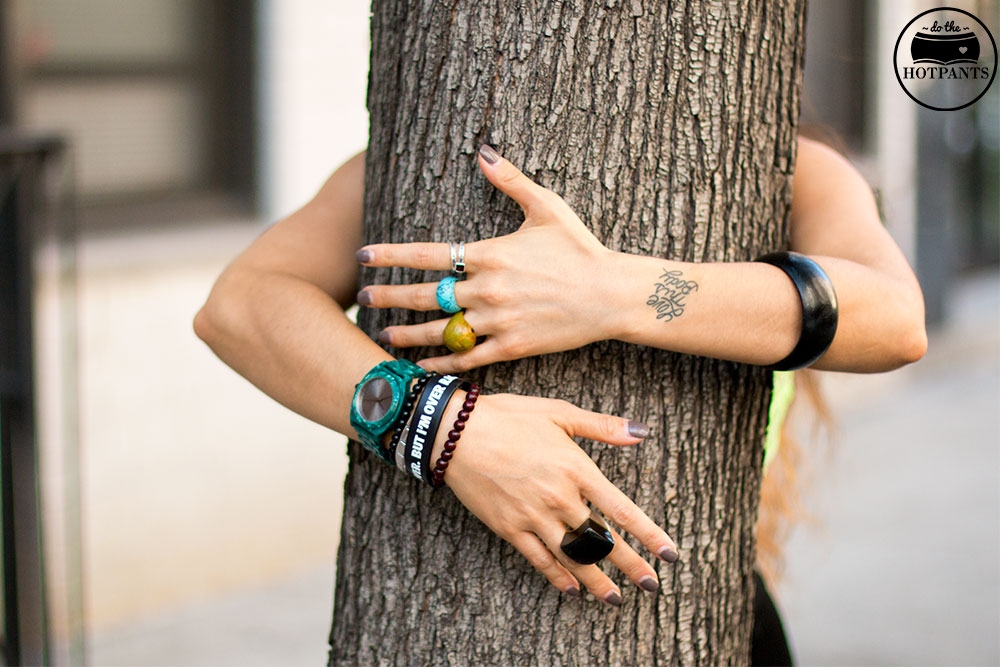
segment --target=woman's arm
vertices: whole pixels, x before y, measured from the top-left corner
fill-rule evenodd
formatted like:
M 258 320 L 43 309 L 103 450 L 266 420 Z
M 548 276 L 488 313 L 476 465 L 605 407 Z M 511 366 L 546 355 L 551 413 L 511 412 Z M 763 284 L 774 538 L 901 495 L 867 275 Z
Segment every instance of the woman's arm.
M 265 232 L 223 272 L 194 322 L 196 333 L 230 366 L 285 406 L 331 429 L 355 437 L 349 415 L 355 386 L 374 365 L 393 358 L 361 332 L 343 313 L 352 304 L 358 269 L 353 253 L 361 244 L 364 175 L 364 156 L 357 156 L 335 172 L 312 202 Z M 607 603 L 621 604 L 620 590 L 596 565 L 578 566 L 561 555 L 559 543 L 568 526 L 578 526 L 590 513 L 587 500 L 664 559 L 676 559 L 676 544 L 603 474 L 571 438 L 579 435 L 619 446 L 641 443 L 643 428 L 624 419 L 588 412 L 560 401 L 509 395 L 482 395 L 444 478 L 459 499 L 496 533 L 514 545 L 560 590 L 579 593 L 579 583 Z M 656 587 L 656 571 L 620 538 L 607 559 L 646 590 Z M 454 423 L 464 397 L 457 391 L 442 422 Z M 443 448 L 447 429 L 440 429 L 431 458 L 436 461 Z
M 610 251 L 595 238 L 560 197 L 533 182 L 487 147 L 479 161 L 486 178 L 522 206 L 526 220 L 517 233 L 466 245 L 467 280 L 455 285 L 456 300 L 466 309 L 466 318 L 486 341 L 472 350 L 420 362 L 428 369 L 459 371 L 497 361 L 575 348 L 597 340 L 615 339 L 687 353 L 764 365 L 780 361 L 795 347 L 801 328 L 801 309 L 796 289 L 782 270 L 762 263 L 683 263 Z M 799 165 L 793 186 L 792 249 L 811 256 L 831 277 L 841 306 L 836 338 L 815 368 L 868 372 L 889 370 L 920 358 L 925 348 L 922 296 L 911 270 L 879 220 L 870 189 L 844 159 L 818 143 L 800 139 Z M 447 244 L 369 245 L 358 253 L 359 260 L 374 267 L 395 265 L 444 270 L 451 265 Z M 367 286 L 359 296 L 359 303 L 375 307 L 437 308 L 433 285 Z M 387 329 L 382 340 L 396 346 L 441 345 L 445 319 L 425 324 Z
M 345 316 L 344 310 L 352 305 L 358 271 L 353 249 L 360 245 L 363 202 L 364 155 L 353 157 L 332 175 L 314 199 L 292 215 L 268 229 L 224 270 L 194 321 L 195 332 L 227 364 L 273 398 L 294 411 L 335 431 L 354 436 L 348 417 L 354 387 L 371 367 L 392 357 L 373 342 Z

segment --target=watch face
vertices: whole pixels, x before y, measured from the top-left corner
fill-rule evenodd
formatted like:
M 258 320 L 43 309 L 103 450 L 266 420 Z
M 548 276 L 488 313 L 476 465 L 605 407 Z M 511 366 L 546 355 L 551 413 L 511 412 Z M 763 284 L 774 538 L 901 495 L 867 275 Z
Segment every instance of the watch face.
M 356 408 L 359 415 L 367 422 L 376 422 L 387 414 L 392 405 L 393 399 L 393 388 L 388 381 L 380 377 L 375 377 L 365 382 L 358 394 Z

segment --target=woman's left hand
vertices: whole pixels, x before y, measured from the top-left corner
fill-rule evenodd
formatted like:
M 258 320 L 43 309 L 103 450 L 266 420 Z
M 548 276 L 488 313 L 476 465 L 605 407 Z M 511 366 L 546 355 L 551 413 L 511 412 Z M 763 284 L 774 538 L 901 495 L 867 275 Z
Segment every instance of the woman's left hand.
M 479 165 L 488 180 L 520 205 L 526 218 L 518 231 L 508 235 L 465 244 L 466 279 L 455 283 L 455 299 L 478 336 L 487 336 L 485 341 L 467 351 L 422 360 L 419 365 L 436 373 L 461 372 L 496 362 L 577 348 L 602 339 L 613 338 L 615 316 L 613 283 L 615 256 L 586 227 L 561 197 L 536 183 L 486 145 L 480 150 Z M 358 261 L 370 267 L 394 266 L 446 272 L 453 267 L 448 243 L 370 244 L 357 253 Z M 367 307 L 437 310 L 436 283 L 409 285 L 371 285 L 358 294 L 358 303 Z M 380 341 L 396 347 L 441 346 L 448 317 L 417 325 L 389 327 L 380 334 Z

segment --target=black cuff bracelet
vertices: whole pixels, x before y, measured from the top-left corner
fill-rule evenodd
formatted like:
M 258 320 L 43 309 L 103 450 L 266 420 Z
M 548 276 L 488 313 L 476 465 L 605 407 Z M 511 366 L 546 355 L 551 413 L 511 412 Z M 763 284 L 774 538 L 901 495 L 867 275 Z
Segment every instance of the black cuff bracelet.
M 773 252 L 760 257 L 756 261 L 771 264 L 785 272 L 794 284 L 799 294 L 802 308 L 802 325 L 800 337 L 794 349 L 786 358 L 769 367 L 773 370 L 788 371 L 806 367 L 816 362 L 827 350 L 833 341 L 838 326 L 838 304 L 833 285 L 828 276 L 818 264 L 804 255 L 793 252 Z

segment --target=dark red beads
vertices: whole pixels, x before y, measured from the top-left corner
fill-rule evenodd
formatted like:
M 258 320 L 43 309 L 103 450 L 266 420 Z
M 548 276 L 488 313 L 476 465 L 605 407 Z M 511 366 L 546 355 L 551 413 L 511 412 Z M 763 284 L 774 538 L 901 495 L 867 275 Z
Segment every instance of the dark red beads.
M 473 383 L 468 391 L 464 402 L 451 431 L 448 434 L 448 438 L 444 444 L 443 451 L 437 461 L 433 470 L 431 483 L 435 487 L 440 487 L 444 485 L 444 477 L 450 461 L 457 447 L 457 443 L 474 408 L 480 392 L 480 387 Z

